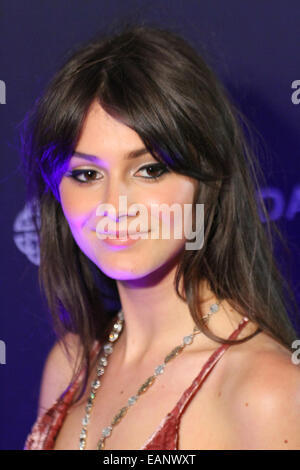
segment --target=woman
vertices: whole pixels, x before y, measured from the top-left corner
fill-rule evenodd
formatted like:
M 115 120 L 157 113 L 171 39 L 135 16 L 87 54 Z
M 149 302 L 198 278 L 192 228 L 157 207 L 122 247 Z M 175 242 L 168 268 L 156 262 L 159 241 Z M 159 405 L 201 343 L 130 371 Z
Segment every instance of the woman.
M 291 360 L 292 344 L 297 335 L 287 312 L 288 287 L 277 269 L 268 237 L 258 215 L 255 193 L 258 189 L 256 161 L 246 143 L 240 122 L 241 116 L 229 100 L 223 87 L 200 55 L 176 33 L 154 27 L 128 25 L 114 34 L 96 38 L 76 51 L 59 70 L 28 118 L 23 139 L 24 169 L 27 175 L 28 197 L 36 210 L 35 219 L 39 231 L 41 256 L 39 279 L 48 301 L 58 339 L 46 361 L 41 388 L 38 417 L 26 441 L 25 449 L 300 449 L 299 370 Z M 204 227 L 202 246 L 186 245 L 188 238 L 182 228 L 180 237 L 174 237 L 180 219 L 160 211 L 153 215 L 151 209 L 161 205 L 193 208 L 185 214 L 184 223 L 195 229 L 193 241 Z M 204 207 L 203 220 L 197 218 L 196 207 Z M 171 235 L 165 238 L 160 234 L 168 225 Z M 153 236 L 155 223 L 159 229 L 159 237 Z M 117 231 L 125 240 L 113 239 Z M 132 241 L 131 234 L 145 234 Z

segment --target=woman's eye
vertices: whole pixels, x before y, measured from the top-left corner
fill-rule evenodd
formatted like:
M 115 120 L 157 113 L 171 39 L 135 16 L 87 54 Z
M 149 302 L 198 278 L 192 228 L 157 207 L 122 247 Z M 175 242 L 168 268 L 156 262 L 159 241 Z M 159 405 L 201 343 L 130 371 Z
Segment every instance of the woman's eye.
M 92 183 L 98 180 L 102 179 L 102 177 L 95 177 L 99 174 L 96 170 L 90 169 L 80 169 L 76 170 L 72 170 L 65 175 L 73 178 L 76 182 L 86 184 Z M 169 171 L 165 165 L 159 163 L 157 164 L 152 164 L 146 165 L 139 169 L 138 173 L 143 171 L 149 174 L 150 172 L 150 176 L 142 176 L 142 178 L 150 180 L 156 180 L 160 178 L 163 174 L 169 172 Z
M 90 169 L 86 169 L 84 170 L 73 170 L 68 173 L 67 176 L 69 176 L 75 180 L 80 183 L 89 183 L 101 179 L 99 178 L 92 177 L 99 173 L 95 170 Z
M 149 172 L 150 172 L 150 176 L 143 176 L 143 178 L 148 179 L 155 180 L 159 178 L 165 173 L 169 172 L 169 171 L 165 165 L 159 163 L 157 164 L 152 164 L 146 165 L 139 169 L 138 172 L 144 171 Z M 156 171 L 160 173 L 155 175 Z M 154 176 L 153 174 L 154 172 Z

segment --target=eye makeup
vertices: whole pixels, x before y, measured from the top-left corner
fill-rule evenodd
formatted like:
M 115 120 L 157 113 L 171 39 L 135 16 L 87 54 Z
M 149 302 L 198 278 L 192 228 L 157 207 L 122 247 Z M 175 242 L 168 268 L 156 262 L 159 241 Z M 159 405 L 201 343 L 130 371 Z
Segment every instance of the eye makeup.
M 67 172 L 64 176 L 70 177 L 80 184 L 91 184 L 97 181 L 101 180 L 101 178 L 94 178 L 89 181 L 83 180 L 79 178 L 81 177 L 85 178 L 89 175 L 94 175 L 100 172 L 91 168 L 86 169 L 74 169 Z M 166 173 L 170 171 L 164 164 L 160 163 L 152 163 L 143 166 L 136 172 L 138 173 L 142 171 L 146 171 L 147 172 L 151 170 L 155 172 L 159 171 L 159 175 L 142 176 L 140 177 L 146 180 L 156 181 L 162 177 Z

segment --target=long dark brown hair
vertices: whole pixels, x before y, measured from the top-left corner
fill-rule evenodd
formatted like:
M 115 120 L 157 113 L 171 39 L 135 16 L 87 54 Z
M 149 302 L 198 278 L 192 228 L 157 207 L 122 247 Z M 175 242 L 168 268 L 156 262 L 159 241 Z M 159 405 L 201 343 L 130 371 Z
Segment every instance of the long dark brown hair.
M 178 295 L 187 302 L 192 318 L 205 335 L 217 342 L 234 344 L 248 340 L 262 330 L 289 350 L 297 334 L 291 318 L 297 307 L 291 288 L 275 262 L 273 246 L 276 234 L 284 242 L 278 228 L 270 220 L 259 190 L 264 178 L 256 154 L 247 141 L 246 134 L 251 135 L 251 125 L 235 104 L 208 64 L 196 49 L 175 31 L 154 26 L 127 23 L 111 32 L 101 34 L 68 54 L 63 64 L 26 116 L 21 134 L 22 142 L 22 161 L 27 183 L 27 198 L 31 205 L 40 245 L 39 281 L 41 290 L 45 294 L 57 336 L 63 342 L 68 331 L 78 335 L 82 346 L 77 371 L 85 366 L 86 374 L 78 400 L 85 391 L 91 364 L 89 356 L 92 344 L 96 339 L 101 342 L 105 340 L 114 318 L 121 306 L 115 279 L 109 278 L 85 256 L 74 240 L 60 204 L 58 188 L 64 167 L 75 149 L 84 120 L 91 104 L 96 99 L 110 116 L 116 117 L 136 132 L 156 159 L 166 164 L 172 171 L 195 178 L 199 183 L 194 202 L 205 204 L 204 245 L 200 250 L 184 250 L 177 269 L 174 286 Z M 258 328 L 252 335 L 240 340 L 230 341 L 213 334 L 203 320 L 199 292 L 199 282 L 205 279 L 218 299 L 225 299 L 239 312 L 257 324 Z M 179 291 L 180 279 L 183 290 Z M 259 214 L 263 214 L 264 224 Z

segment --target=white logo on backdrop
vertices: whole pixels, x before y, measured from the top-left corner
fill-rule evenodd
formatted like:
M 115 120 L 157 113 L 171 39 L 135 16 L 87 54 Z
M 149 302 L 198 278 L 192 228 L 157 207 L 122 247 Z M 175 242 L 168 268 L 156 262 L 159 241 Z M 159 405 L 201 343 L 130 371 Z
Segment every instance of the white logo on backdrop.
M 274 187 L 268 187 L 262 188 L 260 192 L 264 202 L 268 201 L 272 205 L 268 209 L 268 215 L 270 219 L 274 221 L 279 219 L 283 217 L 288 220 L 293 220 L 300 212 L 300 184 L 293 187 L 289 198 L 285 198 L 283 191 L 278 188 Z M 264 214 L 260 214 L 261 222 L 265 222 Z

